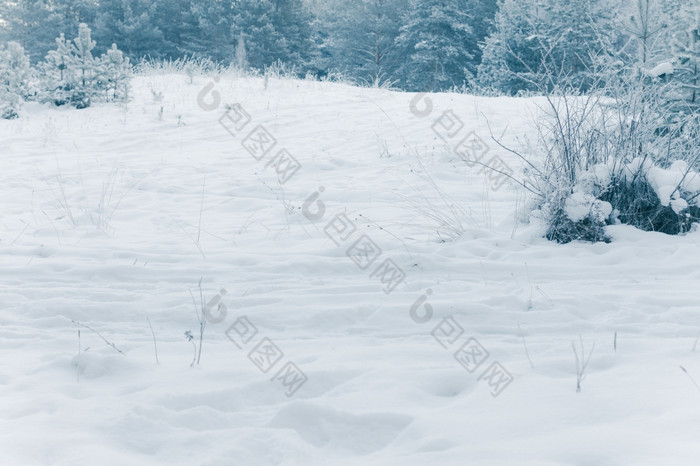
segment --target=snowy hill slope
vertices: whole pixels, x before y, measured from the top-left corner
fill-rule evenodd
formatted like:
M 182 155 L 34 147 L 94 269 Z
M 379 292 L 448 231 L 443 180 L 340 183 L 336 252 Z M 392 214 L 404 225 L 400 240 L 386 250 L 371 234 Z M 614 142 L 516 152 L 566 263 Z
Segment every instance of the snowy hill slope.
M 27 105 L 20 120 L 0 121 L 0 445 L 0 464 L 371 465 L 479 464 L 558 465 L 698 464 L 700 426 L 700 353 L 693 351 L 700 324 L 696 289 L 700 275 L 697 232 L 676 238 L 621 226 L 609 228 L 614 243 L 557 245 L 539 238 L 535 228 L 522 224 L 525 195 L 517 185 L 467 165 L 436 133 L 460 139 L 474 131 L 514 174 L 520 172 L 519 160 L 491 143 L 489 128 L 511 145 L 525 144 L 537 113 L 537 99 L 478 98 L 451 94 L 431 95 L 432 113 L 412 94 L 303 81 L 198 77 L 193 84 L 184 75 L 137 77 L 129 107 L 99 106 L 80 111 Z M 199 365 L 192 366 L 193 346 L 183 335 L 189 329 L 198 340 L 199 327 L 192 298 L 199 300 L 200 277 L 205 303 L 220 295 L 226 314 L 213 302 Z M 578 394 L 573 344 L 591 358 Z M 157 338 L 158 365 L 148 319 Z M 125 353 L 106 345 L 100 335 Z

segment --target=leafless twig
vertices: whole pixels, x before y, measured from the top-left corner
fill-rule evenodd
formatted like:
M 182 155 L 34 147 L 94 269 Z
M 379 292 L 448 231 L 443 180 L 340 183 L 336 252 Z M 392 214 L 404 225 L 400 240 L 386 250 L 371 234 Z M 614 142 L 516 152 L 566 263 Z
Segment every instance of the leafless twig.
M 577 381 L 576 392 L 581 392 L 581 383 L 585 378 L 586 374 L 585 373 L 591 358 L 593 351 L 595 347 L 595 342 L 592 346 L 590 351 L 586 358 L 584 344 L 582 336 L 578 336 L 580 337 L 580 356 L 578 350 L 577 350 L 575 342 L 572 342 L 572 348 L 575 356 L 576 366 Z
M 89 326 L 74 320 L 72 320 L 72 323 L 77 326 L 83 327 L 89 330 L 94 333 L 98 336 L 109 346 L 121 354 L 125 355 L 125 353 L 121 350 L 113 343 L 108 340 L 101 334 Z
M 146 319 L 148 323 L 150 330 L 152 334 L 154 346 L 155 355 L 156 363 L 159 364 L 159 360 L 158 356 L 157 347 L 156 337 L 149 317 L 146 313 Z

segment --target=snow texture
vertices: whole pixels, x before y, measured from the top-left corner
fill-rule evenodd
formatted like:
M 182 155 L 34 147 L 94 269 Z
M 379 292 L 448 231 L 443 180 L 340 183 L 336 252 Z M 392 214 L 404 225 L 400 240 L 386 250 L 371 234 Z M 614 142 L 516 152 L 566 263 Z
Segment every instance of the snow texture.
M 543 100 L 437 94 L 413 108 L 417 95 L 318 82 L 224 76 L 220 79 L 171 75 L 137 77 L 129 107 L 101 104 L 82 110 L 26 104 L 17 120 L 0 121 L 0 276 L 0 464 L 5 465 L 464 465 L 696 465 L 699 457 L 700 357 L 694 348 L 700 324 L 697 295 L 700 232 L 674 237 L 618 225 L 607 228 L 612 244 L 557 244 L 543 240 L 538 226 L 521 224 L 525 193 L 511 181 L 502 182 L 468 157 L 496 157 L 516 174 L 522 169 L 517 158 L 490 143 L 488 126 L 512 145 L 534 134 L 530 124 Z M 183 333 L 188 330 L 198 339 L 199 327 L 190 291 L 199 307 L 199 278 L 208 315 L 200 364 L 190 367 L 194 349 Z M 670 204 L 681 166 L 651 173 L 658 193 Z M 389 293 L 375 272 L 377 263 L 389 259 L 405 274 Z M 572 343 L 581 341 L 592 354 L 579 394 Z M 381 257 L 370 267 L 361 253 L 345 254 L 360 238 L 365 251 L 380 249 Z M 491 147 L 456 154 L 453 147 L 471 131 L 470 141 Z M 306 382 L 284 385 L 283 367 L 303 373 Z M 241 143 L 258 124 L 269 139 L 247 140 L 249 151 Z M 588 197 L 578 195 L 572 216 L 592 208 Z M 458 117 L 453 126 L 435 122 L 450 109 Z M 295 172 L 280 169 L 280 149 Z M 451 238 L 449 225 L 461 225 L 462 236 Z M 500 368 L 507 384 L 492 377 Z M 158 364 L 149 322 L 157 339 Z

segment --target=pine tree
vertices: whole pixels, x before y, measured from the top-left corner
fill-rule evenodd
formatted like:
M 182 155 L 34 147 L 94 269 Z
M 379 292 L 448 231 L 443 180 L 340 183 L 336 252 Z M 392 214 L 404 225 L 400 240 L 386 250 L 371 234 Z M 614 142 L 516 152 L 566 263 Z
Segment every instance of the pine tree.
M 158 16 L 156 10 L 158 3 L 147 0 L 100 0 L 100 8 L 95 21 L 95 38 L 100 43 L 106 44 L 117 43 L 126 56 L 136 59 L 145 57 L 160 58 L 164 57 L 170 48 L 164 39 L 164 35 L 156 20 Z
M 81 23 L 94 24 L 98 10 L 98 0 L 53 0 L 49 3 L 53 6 L 53 10 L 61 17 L 61 31 L 69 37 L 76 37 L 79 33 L 79 26 Z
M 287 45 L 283 36 L 275 29 L 274 18 L 274 4 L 272 0 L 239 0 L 236 5 L 231 27 L 230 36 L 237 38 L 243 38 L 247 46 L 247 58 L 251 67 L 261 70 L 275 62 L 286 58 Z M 228 47 L 228 62 L 233 61 L 234 47 Z
M 311 39 L 312 33 L 311 24 L 313 20 L 313 16 L 304 4 L 303 0 L 274 0 L 274 7 L 272 17 L 273 26 L 278 34 L 284 39 L 285 47 L 285 51 L 280 51 L 280 55 L 277 59 L 296 66 L 302 69 L 306 69 L 311 59 L 313 52 L 313 43 Z
M 467 65 L 469 72 L 472 76 L 476 77 L 478 71 L 478 67 L 482 61 L 482 50 L 481 45 L 493 30 L 494 28 L 495 15 L 498 10 L 498 0 L 471 0 L 469 3 L 469 10 L 471 18 L 470 26 L 472 30 L 472 35 L 473 39 L 466 45 L 470 55 L 473 57 Z
M 49 51 L 45 58 L 44 62 L 40 63 L 39 67 L 42 83 L 42 101 L 50 101 L 57 105 L 64 105 L 68 103 L 70 99 L 70 94 L 75 87 L 77 79 L 75 75 L 75 71 L 73 64 L 72 50 L 70 42 L 66 40 L 62 32 L 59 37 L 55 39 L 56 49 Z
M 0 17 L 3 18 L 6 39 L 18 42 L 27 52 L 30 58 L 34 62 L 41 60 L 54 44 L 54 40 L 63 29 L 63 18 L 60 12 L 55 10 L 52 4 L 44 0 L 18 0 L 0 2 Z
M 28 58 L 23 47 L 19 44 L 15 42 L 8 42 L 4 48 L 0 49 L 0 85 L 4 85 L 8 91 L 26 100 L 32 98 L 36 91 L 33 87 L 33 72 Z
M 194 52 L 200 52 L 216 61 L 231 62 L 234 46 L 234 37 L 239 37 L 232 34 L 232 21 L 238 6 L 235 2 L 218 0 L 200 0 L 191 2 L 190 12 L 197 26 L 198 35 L 190 31 L 189 40 Z
M 92 82 L 97 74 L 95 70 L 95 61 L 91 52 L 96 47 L 96 42 L 92 40 L 90 28 L 84 23 L 80 23 L 78 37 L 74 39 L 73 51 L 74 53 L 74 60 L 79 76 L 79 84 L 83 89 L 87 89 L 91 87 Z
M 100 59 L 100 64 L 101 76 L 107 95 L 107 100 L 121 101 L 126 102 L 128 99 L 130 87 L 131 67 L 129 62 L 129 58 L 123 56 L 123 53 L 117 48 L 116 44 L 112 44 L 112 46 Z
M 464 84 L 470 76 L 466 66 L 473 58 L 468 48 L 476 42 L 469 25 L 471 18 L 468 7 L 469 0 L 412 0 L 409 5 L 409 12 L 396 42 L 406 56 L 400 72 L 404 86 L 412 90 L 442 90 Z
M 477 81 L 480 86 L 509 94 L 514 94 L 520 90 L 535 88 L 530 81 L 536 81 L 537 77 L 532 75 L 531 69 L 538 70 L 541 55 L 538 51 L 538 45 L 534 40 L 537 36 L 533 34 L 537 27 L 540 19 L 535 15 L 535 9 L 532 0 L 499 0 L 498 8 L 494 22 L 494 28 L 482 46 L 483 53 L 481 63 L 478 68 Z
M 39 65 L 43 83 L 44 95 L 42 100 L 52 102 L 58 105 L 69 104 L 77 108 L 84 108 L 89 107 L 99 87 L 100 61 L 95 59 L 92 54 L 96 44 L 91 37 L 91 29 L 84 23 L 80 23 L 78 35 L 72 42 L 65 39 L 62 33 L 56 40 L 56 49 L 49 52 L 44 62 Z
M 97 9 L 97 0 L 17 0 L 0 2 L 0 18 L 4 18 L 0 24 L 0 34 L 4 28 L 5 40 L 11 40 L 16 41 L 24 47 L 32 62 L 39 62 L 54 45 L 54 40 L 61 32 L 73 38 L 78 32 L 78 25 L 82 22 L 90 24 L 94 22 Z
M 29 60 L 20 44 L 14 42 L 10 42 L 4 47 L 0 47 L 0 118 L 8 119 L 12 119 L 17 117 L 23 99 L 31 98 L 34 92 L 31 85 L 32 72 L 30 65 Z
M 653 66 L 655 59 L 664 53 L 663 49 L 665 42 L 663 33 L 666 25 L 664 20 L 668 19 L 665 14 L 658 0 L 636 0 L 632 12 L 626 24 L 625 31 L 632 37 L 637 53 L 636 71 L 640 72 L 650 67 L 650 62 Z
M 333 66 L 352 78 L 376 85 L 397 81 L 397 71 L 399 63 L 399 57 L 396 39 L 400 32 L 403 0 L 363 0 L 355 2 L 339 2 L 321 12 L 316 33 L 320 39 L 322 51 L 325 55 L 325 67 Z
M 675 74 L 676 79 L 681 81 L 684 93 L 683 97 L 685 102 L 693 111 L 698 112 L 700 109 L 700 61 L 700 6 L 696 5 L 694 9 L 685 9 L 686 21 L 684 31 L 675 35 L 673 42 L 673 47 L 675 58 L 676 67 Z
M 157 27 L 162 33 L 162 41 L 163 49 L 159 51 L 159 55 L 168 58 L 176 58 L 191 55 L 205 53 L 207 48 L 201 39 L 201 32 L 198 27 L 198 21 L 192 10 L 192 4 L 200 4 L 201 0 L 151 0 L 155 5 L 155 9 L 152 13 L 151 20 L 153 25 Z
M 229 36 L 236 38 L 236 43 L 242 36 L 245 43 L 248 62 L 252 68 L 262 69 L 277 62 L 305 69 L 309 66 L 313 52 L 313 47 L 311 25 L 312 17 L 303 4 L 301 0 L 237 0 Z M 234 59 L 233 46 L 229 50 L 229 60 Z
M 483 46 L 483 56 L 478 75 L 478 83 L 511 95 L 520 91 L 537 90 L 558 85 L 569 85 L 581 90 L 587 90 L 596 79 L 592 74 L 597 55 L 608 53 L 614 39 L 613 14 L 610 4 L 604 0 L 500 0 L 493 31 L 487 38 Z

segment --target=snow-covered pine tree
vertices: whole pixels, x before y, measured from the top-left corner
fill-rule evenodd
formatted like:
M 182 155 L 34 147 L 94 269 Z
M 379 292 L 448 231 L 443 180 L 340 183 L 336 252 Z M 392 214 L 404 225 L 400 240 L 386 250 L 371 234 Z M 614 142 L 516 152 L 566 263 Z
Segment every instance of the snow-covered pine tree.
M 595 66 L 598 57 L 608 54 L 616 37 L 617 33 L 614 26 L 616 15 L 609 0 L 553 0 L 548 8 L 547 16 L 553 22 L 547 33 L 552 38 L 545 42 L 552 50 L 550 61 L 554 64 L 553 69 L 563 72 L 568 84 L 585 91 L 589 90 L 597 81 Z
M 20 100 L 17 95 L 10 94 L 4 86 L 0 86 L 0 118 L 5 119 L 14 119 L 18 117 L 18 113 L 20 104 Z
M 585 90 L 592 84 L 591 73 L 597 55 L 606 53 L 615 34 L 611 4 L 603 0 L 500 0 L 493 31 L 484 43 L 482 63 L 479 68 L 478 82 L 483 86 L 493 88 L 508 94 L 514 94 L 519 91 L 540 90 L 557 85 L 566 84 Z
M 494 28 L 495 15 L 498 9 L 498 0 L 469 0 L 469 11 L 472 18 L 470 24 L 472 31 L 472 36 L 474 40 L 469 43 L 469 52 L 473 58 L 467 65 L 470 74 L 475 78 L 478 72 L 478 67 L 482 60 L 482 50 L 481 45 L 493 30 Z
M 94 58 L 91 51 L 95 48 L 96 42 L 92 40 L 90 28 L 84 23 L 80 23 L 78 37 L 74 39 L 72 47 L 72 62 L 77 73 L 77 84 L 71 97 L 71 104 L 77 108 L 86 108 L 90 106 L 93 97 L 97 89 L 96 81 L 99 74 L 98 68 L 99 64 Z
M 64 105 L 69 103 L 71 94 L 76 84 L 75 71 L 73 64 L 73 59 L 70 41 L 66 40 L 62 32 L 59 37 L 55 39 L 56 49 L 49 51 L 44 60 L 39 66 L 42 94 L 40 100 L 47 102 L 52 102 L 56 105 Z
M 313 50 L 312 33 L 311 25 L 313 17 L 303 0 L 274 0 L 274 5 L 272 17 L 273 26 L 279 35 L 284 39 L 286 49 L 278 59 L 288 64 L 291 64 L 302 69 L 307 69 L 310 62 Z
M 675 35 L 672 43 L 675 57 L 675 70 L 674 75 L 676 79 L 680 80 L 683 91 L 683 98 L 690 111 L 697 112 L 700 110 L 700 6 L 696 3 L 694 9 L 689 8 L 685 10 L 687 20 L 683 31 Z
M 20 44 L 14 42 L 10 42 L 4 47 L 0 48 L 0 118 L 9 119 L 17 118 L 22 101 L 30 97 L 34 94 L 31 81 L 32 73 L 29 60 Z
M 8 42 L 4 48 L 3 52 L 3 56 L 0 60 L 0 67 L 3 71 L 1 81 L 7 86 L 9 91 L 21 97 L 26 100 L 32 98 L 36 91 L 33 81 L 33 71 L 30 65 L 30 61 L 23 48 L 18 42 Z
M 626 25 L 625 30 L 634 40 L 637 51 L 637 70 L 642 72 L 651 68 L 662 54 L 665 43 L 663 33 L 667 27 L 666 20 L 667 18 L 661 6 L 660 0 L 636 0 Z
M 470 24 L 469 0 L 411 0 L 408 7 L 408 13 L 396 42 L 406 57 L 400 72 L 404 86 L 411 90 L 443 90 L 464 84 L 468 79 L 467 65 L 473 58 L 469 50 L 475 41 Z
M 538 79 L 536 73 L 540 68 L 541 56 L 536 31 L 542 28 L 543 19 L 538 14 L 534 0 L 499 0 L 498 7 L 494 22 L 494 28 L 482 45 L 482 61 L 478 68 L 477 82 L 482 87 L 512 95 L 522 90 L 535 90 Z
M 117 43 L 125 55 L 132 58 L 143 57 L 161 58 L 171 49 L 164 39 L 164 35 L 159 26 L 157 7 L 160 1 L 144 0 L 99 0 L 100 7 L 95 22 L 95 40 L 103 44 Z
M 39 65 L 43 91 L 42 100 L 52 102 L 57 105 L 69 104 L 77 108 L 85 108 L 89 106 L 99 87 L 98 78 L 100 74 L 100 62 L 91 55 L 96 43 L 91 39 L 91 30 L 86 24 L 80 23 L 78 37 L 71 42 L 62 34 L 56 39 L 57 48 L 48 53 L 44 62 Z
M 239 39 L 243 36 L 247 49 L 247 58 L 251 67 L 261 70 L 278 60 L 285 58 L 286 48 L 285 40 L 275 28 L 273 23 L 274 5 L 271 0 L 241 0 L 237 2 L 229 35 Z M 229 61 L 233 58 L 233 47 L 228 47 Z
M 246 47 L 248 62 L 250 66 L 261 70 L 277 62 L 305 69 L 310 62 L 313 46 L 311 39 L 311 16 L 301 0 L 236 0 L 230 33 L 230 37 L 236 38 L 236 42 L 243 36 Z M 229 61 L 233 58 L 233 49 L 229 48 Z
M 398 81 L 397 70 L 401 60 L 395 41 L 400 31 L 404 0 L 361 0 L 355 2 L 339 1 L 329 4 L 318 13 L 317 34 L 321 39 L 321 49 L 324 56 L 325 68 L 331 67 L 342 72 L 349 78 L 377 86 Z
M 124 57 L 123 53 L 117 48 L 116 44 L 112 44 L 111 48 L 104 54 L 100 58 L 100 78 L 106 93 L 106 100 L 119 101 L 125 102 L 128 101 L 130 87 L 131 67 L 128 57 Z
M 623 81 L 628 100 L 636 103 L 644 108 L 644 116 L 654 115 L 655 133 L 665 135 L 683 126 L 682 117 L 686 106 L 676 70 L 680 65 L 679 60 L 674 59 L 675 53 L 673 44 L 682 42 L 681 38 L 687 31 L 688 23 L 682 13 L 684 9 L 681 0 L 636 0 L 630 6 L 629 15 L 623 23 L 623 29 L 629 39 L 626 46 L 616 57 L 619 62 L 624 64 L 626 71 Z

